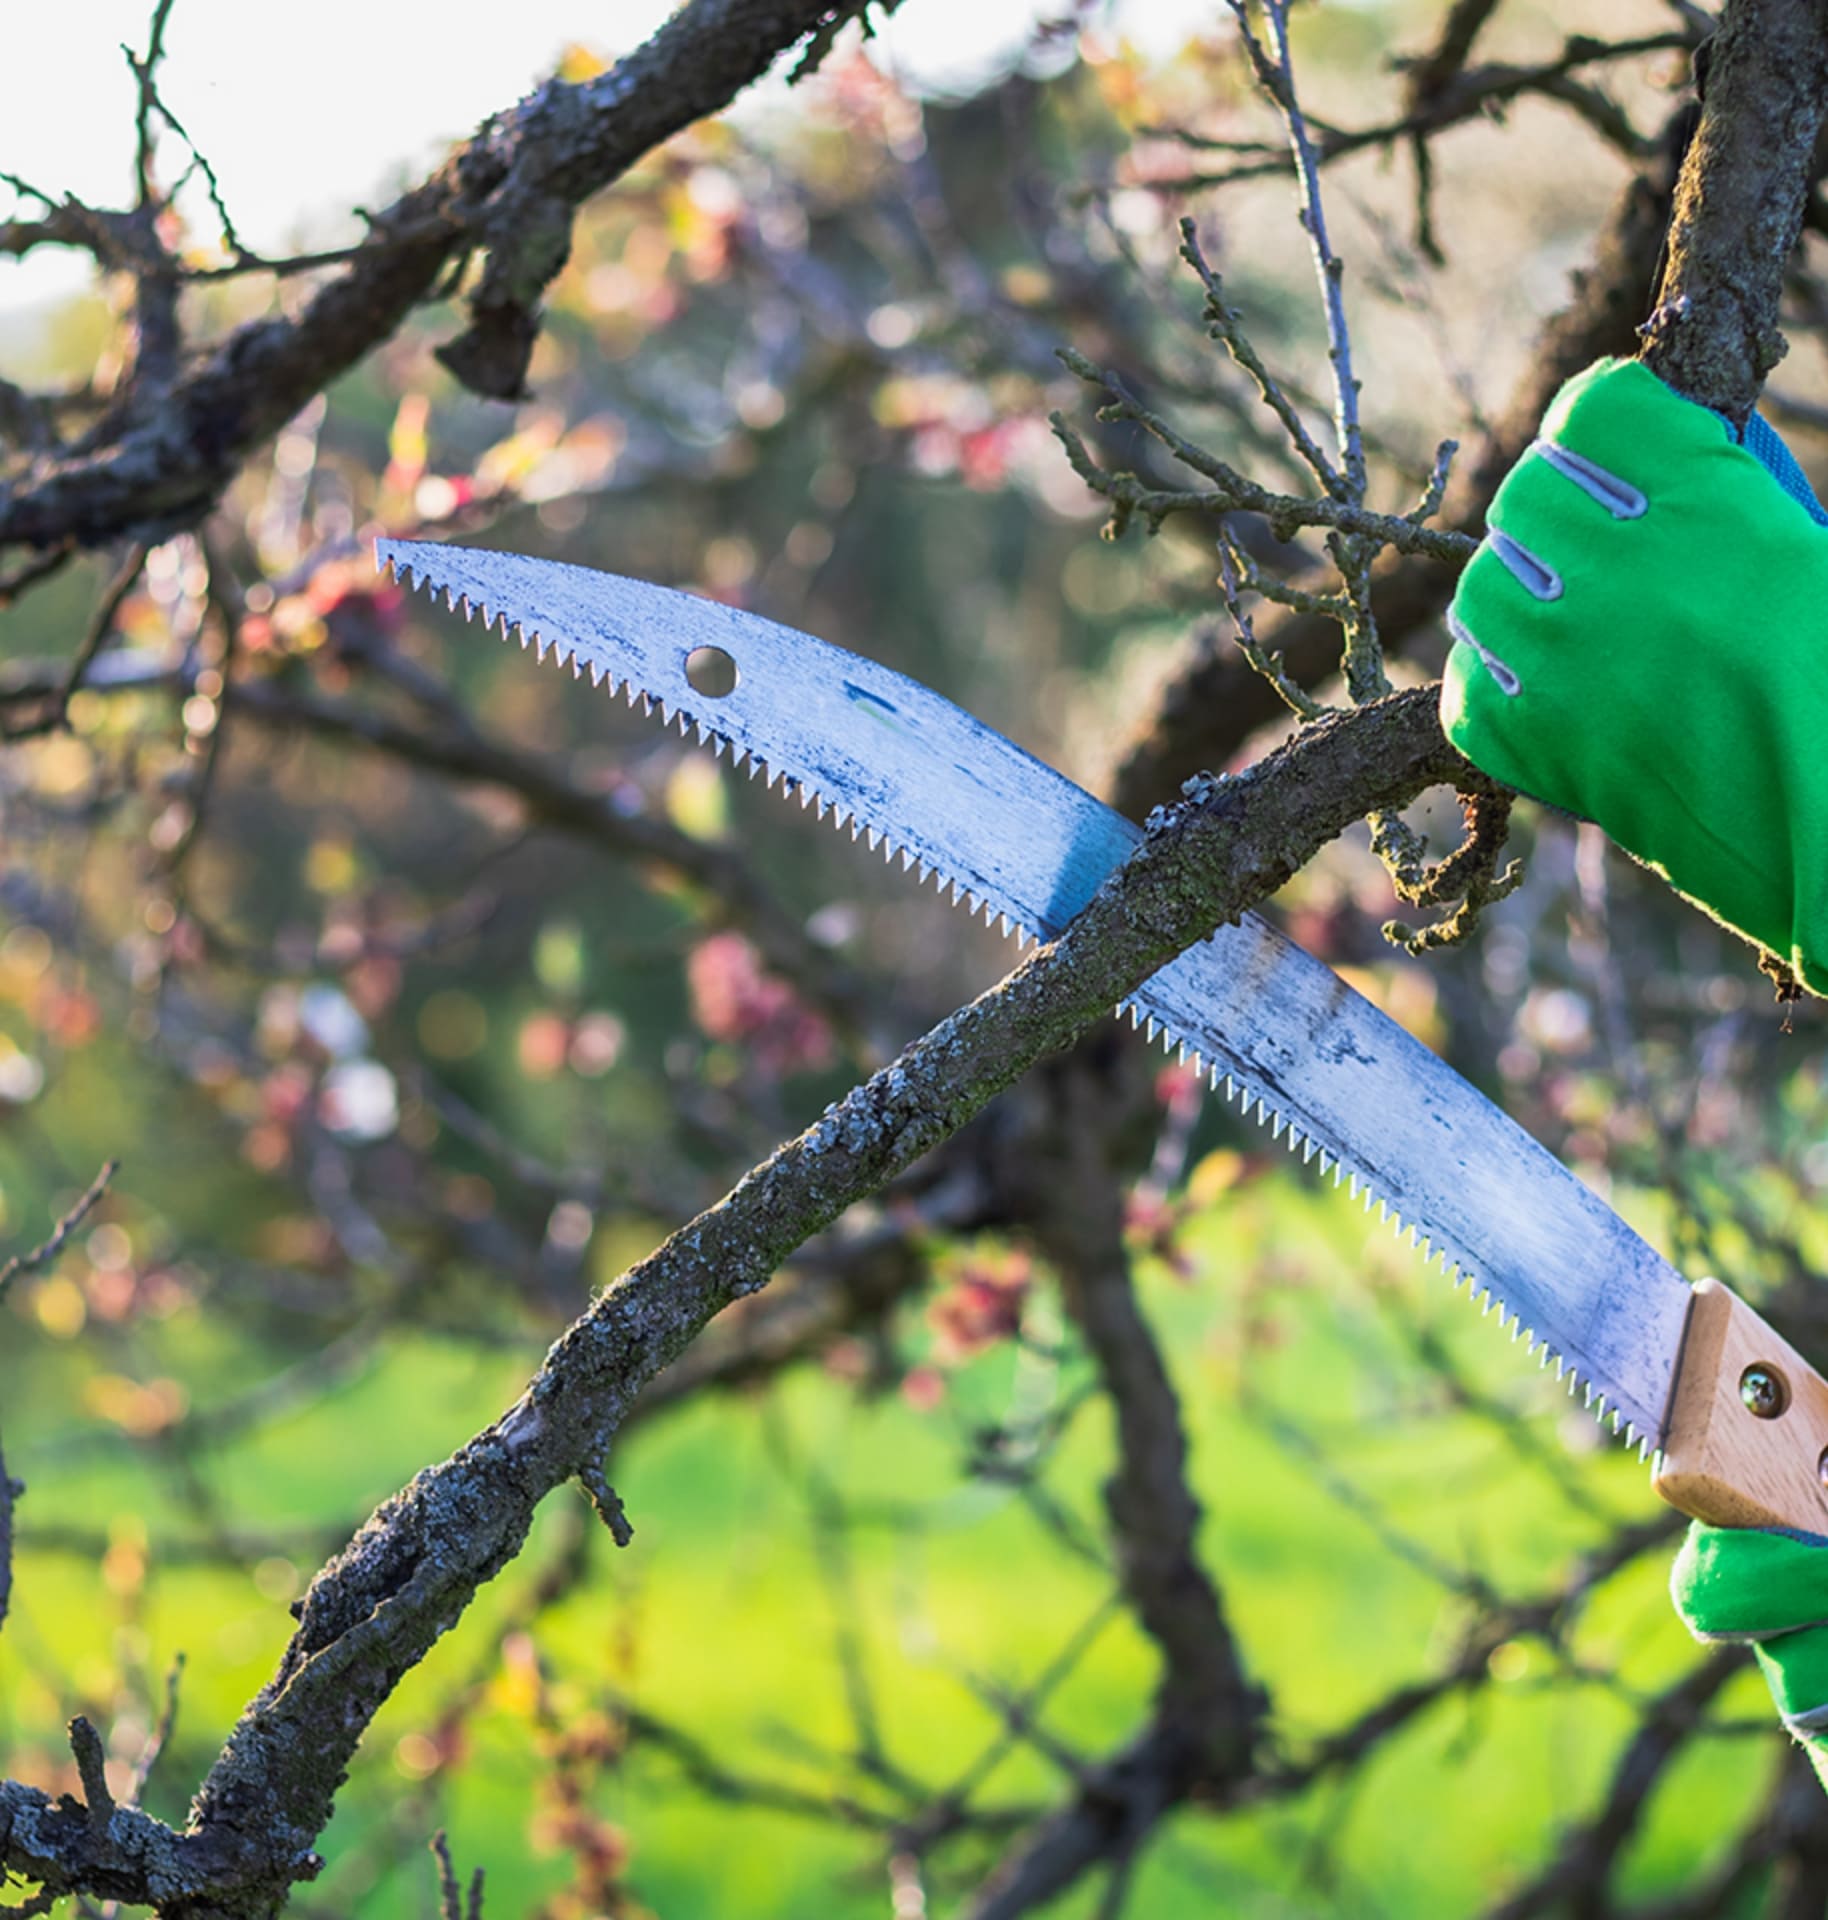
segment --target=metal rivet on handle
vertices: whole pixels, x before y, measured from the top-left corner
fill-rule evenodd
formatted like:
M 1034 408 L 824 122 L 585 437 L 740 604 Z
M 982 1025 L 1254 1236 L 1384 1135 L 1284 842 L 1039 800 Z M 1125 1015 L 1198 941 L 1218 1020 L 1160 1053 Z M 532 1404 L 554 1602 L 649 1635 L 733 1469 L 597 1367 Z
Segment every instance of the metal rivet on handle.
M 1740 1378 L 1739 1389 L 1741 1401 L 1756 1418 L 1775 1419 L 1785 1411 L 1789 1401 L 1789 1392 L 1783 1376 L 1773 1367 L 1760 1363 L 1754 1363 L 1746 1368 Z

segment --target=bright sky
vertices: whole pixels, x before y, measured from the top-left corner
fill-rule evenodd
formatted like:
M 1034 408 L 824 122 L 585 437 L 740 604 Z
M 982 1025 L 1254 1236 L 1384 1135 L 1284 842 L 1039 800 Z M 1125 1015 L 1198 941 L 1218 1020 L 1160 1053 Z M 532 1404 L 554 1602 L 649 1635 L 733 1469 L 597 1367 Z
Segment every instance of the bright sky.
M 161 93 L 216 169 L 230 209 L 248 245 L 281 252 L 304 237 L 338 243 L 356 236 L 346 227 L 326 236 L 322 219 L 358 204 L 383 204 L 403 169 L 414 176 L 489 112 L 511 103 L 552 71 L 558 52 L 575 41 L 610 56 L 638 44 L 671 9 L 669 0 L 525 0 L 476 12 L 473 31 L 463 5 L 415 0 L 317 0 L 307 7 L 255 6 L 244 0 L 178 0 L 168 32 Z M 118 205 L 125 197 L 132 164 L 133 84 L 119 46 L 144 47 L 151 0 L 22 0 L 8 24 L 7 59 L 0 66 L 0 168 L 47 190 Z M 882 34 L 885 56 L 916 87 L 958 91 L 1020 49 L 1036 18 L 1063 12 L 1062 0 L 910 0 Z M 45 248 L 23 263 L 0 262 L 0 311 L 38 304 L 82 284 L 82 270 L 67 256 Z M 1126 30 L 1171 44 L 1218 11 L 1214 0 L 1133 0 L 1121 9 Z M 0 217 L 11 210 L 0 187 Z

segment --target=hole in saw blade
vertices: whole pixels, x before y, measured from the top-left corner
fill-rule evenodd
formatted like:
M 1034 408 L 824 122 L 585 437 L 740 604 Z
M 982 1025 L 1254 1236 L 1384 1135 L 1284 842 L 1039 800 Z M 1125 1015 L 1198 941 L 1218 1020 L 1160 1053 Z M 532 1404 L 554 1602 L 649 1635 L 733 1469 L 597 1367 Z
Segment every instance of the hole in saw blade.
M 694 648 L 686 657 L 685 670 L 686 678 L 694 691 L 707 698 L 725 698 L 735 690 L 739 677 L 736 661 L 727 651 L 715 646 L 706 645 Z

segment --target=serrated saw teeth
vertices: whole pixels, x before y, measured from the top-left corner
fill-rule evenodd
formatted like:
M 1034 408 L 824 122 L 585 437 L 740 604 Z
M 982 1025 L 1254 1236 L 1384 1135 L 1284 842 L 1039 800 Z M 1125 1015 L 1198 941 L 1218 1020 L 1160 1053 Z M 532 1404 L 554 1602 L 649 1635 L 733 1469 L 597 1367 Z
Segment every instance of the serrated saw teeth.
M 1057 882 L 1069 870 L 1048 865 L 1052 841 L 1028 845 L 1025 823 L 1033 818 L 1070 831 L 1078 877 L 1111 872 L 1135 843 L 1136 829 L 926 689 L 804 635 L 640 583 L 517 556 L 452 548 L 442 558 L 413 543 L 379 543 L 399 582 L 579 672 L 736 764 L 1024 943 L 1057 931 L 1066 913 Z M 1478 1271 L 1489 1221 L 1427 1178 L 1400 1190 L 1431 1231 L 1407 1225 L 1358 1165 L 1380 1166 L 1391 1148 L 1382 1115 L 1417 1076 L 1447 1102 L 1435 1118 L 1478 1098 L 1449 1078 L 1444 1090 L 1430 1076 L 1445 1072 L 1322 969 L 1258 921 L 1223 929 L 1164 969 L 1121 1010 L 1150 1038 L 1186 1061 L 1242 1112 L 1382 1216 L 1615 1428 L 1627 1417 L 1653 1434 L 1668 1384 L 1576 1331 L 1573 1361 L 1536 1334 L 1536 1327 L 1586 1328 L 1540 1270 L 1494 1254 L 1492 1272 L 1523 1311 L 1513 1311 Z M 1589 1218 L 1570 1193 L 1564 1170 L 1536 1164 L 1547 1159 L 1539 1145 L 1483 1107 L 1462 1109 L 1489 1165 L 1524 1168 L 1511 1187 L 1527 1239 L 1536 1203 L 1575 1248 L 1600 1250 L 1640 1279 L 1673 1356 L 1690 1295 L 1679 1275 L 1617 1222 Z M 972 772 L 978 764 L 995 766 L 997 778 L 970 791 L 1006 791 L 1033 796 L 1014 825 L 1024 835 L 1016 857 L 986 838 L 998 829 L 991 810 L 946 815 L 945 834 L 929 830 L 911 796 L 932 769 L 912 758 L 897 763 L 895 741 L 941 742 L 941 767 Z M 773 685 L 774 708 L 747 709 L 740 700 L 718 712 L 735 738 L 700 722 L 688 656 L 670 651 L 683 632 L 729 654 L 746 675 L 752 631 L 758 644 L 782 649 L 782 672 L 799 678 Z M 1376 1090 L 1364 1112 L 1380 1137 L 1374 1152 L 1349 1114 L 1342 1114 L 1311 1055 L 1297 1054 L 1294 1075 L 1255 1064 L 1281 1059 L 1287 1034 L 1358 1032 L 1383 1058 L 1366 1060 L 1361 1086 Z M 870 776 L 868 813 L 858 818 L 859 778 L 833 771 L 830 802 L 789 766 L 820 772 L 844 763 L 829 757 L 835 747 Z M 834 694 L 834 664 L 849 702 L 827 723 L 801 709 Z M 1286 986 L 1273 1035 L 1253 1011 L 1279 978 Z M 1590 1370 L 1622 1397 L 1622 1406 L 1594 1390 Z M 913 831 L 902 842 L 894 830 L 910 818 Z M 885 714 L 895 722 L 886 736 L 876 731 Z M 565 637 L 555 647 L 541 625 Z
M 990 927 L 1024 947 L 1038 942 L 1042 936 L 1017 915 L 978 895 L 963 882 L 921 857 L 915 847 L 897 842 L 888 830 L 877 826 L 789 770 L 772 765 L 761 753 L 743 746 L 692 711 L 674 704 L 581 652 L 574 641 L 549 639 L 539 628 L 490 611 L 482 601 L 440 585 L 408 560 L 393 557 L 388 563 L 396 580 L 409 590 L 424 590 L 435 602 L 441 592 L 448 607 L 505 638 L 516 636 L 523 648 L 533 647 L 538 659 L 570 666 L 575 677 L 587 670 L 593 685 L 621 694 L 632 708 L 708 748 L 716 759 L 728 754 L 733 768 L 762 779 L 765 787 L 797 799 L 801 809 L 863 841 L 914 877 L 917 884 L 930 883 Z
M 1438 1265 L 1454 1290 L 1464 1288 L 1484 1318 L 1494 1317 L 1513 1342 L 1523 1342 L 1544 1368 L 1553 1363 L 1557 1379 L 1567 1379 L 1570 1392 L 1580 1390 L 1596 1419 L 1618 1431 L 1620 1415 L 1562 1355 L 1447 1245 L 1438 1243 L 1435 1234 L 1405 1220 L 1399 1207 L 1378 1192 L 1374 1183 L 1331 1150 L 1320 1145 L 1275 1104 L 1221 1064 L 1204 1062 L 1195 1043 L 1182 1037 L 1171 1023 L 1155 1014 L 1138 998 L 1132 998 L 1118 1009 L 1146 1037 L 1182 1059 L 1192 1059 L 1209 1086 L 1238 1104 L 1239 1110 L 1269 1130 L 1272 1139 L 1284 1139 L 1292 1152 L 1299 1145 L 1303 1166 L 1318 1161 L 1320 1175 L 1359 1199 L 1367 1213 L 1375 1205 L 1379 1216 L 1430 1265 Z M 1649 1445 L 1639 1436 L 1635 1439 L 1641 1454 Z

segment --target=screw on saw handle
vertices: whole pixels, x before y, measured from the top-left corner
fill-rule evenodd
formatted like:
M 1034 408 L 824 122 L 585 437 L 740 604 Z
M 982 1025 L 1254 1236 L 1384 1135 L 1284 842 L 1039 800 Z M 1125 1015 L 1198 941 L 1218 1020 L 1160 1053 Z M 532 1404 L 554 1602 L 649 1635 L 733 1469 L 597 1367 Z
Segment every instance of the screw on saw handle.
M 1660 1496 L 1690 1516 L 1714 1525 L 1789 1529 L 1828 1535 L 1828 1383 L 1745 1302 L 1715 1279 L 1696 1284 L 1677 1373 L 1667 1432 L 1652 1483 Z

